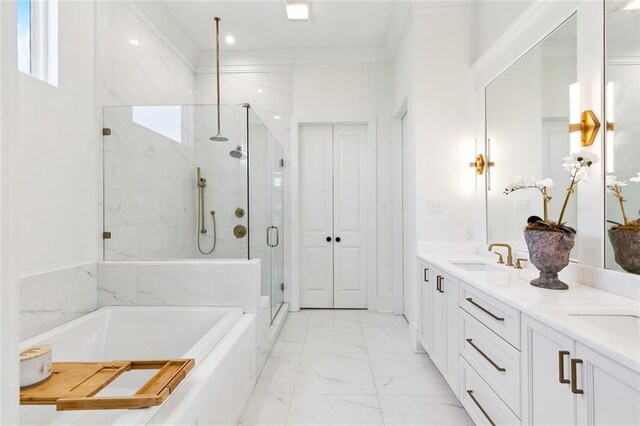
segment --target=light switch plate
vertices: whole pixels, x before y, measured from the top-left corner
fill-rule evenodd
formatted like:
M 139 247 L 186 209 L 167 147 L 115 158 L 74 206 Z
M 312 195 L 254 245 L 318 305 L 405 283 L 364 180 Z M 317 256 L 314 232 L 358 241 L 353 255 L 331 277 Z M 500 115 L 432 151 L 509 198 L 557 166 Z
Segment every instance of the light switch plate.
M 530 210 L 530 203 L 529 199 L 520 198 L 515 200 L 515 211 L 518 212 L 529 212 Z
M 432 200 L 428 200 L 428 208 L 429 212 L 434 213 L 439 213 L 443 212 L 444 204 L 444 203 L 443 199 L 430 199 Z

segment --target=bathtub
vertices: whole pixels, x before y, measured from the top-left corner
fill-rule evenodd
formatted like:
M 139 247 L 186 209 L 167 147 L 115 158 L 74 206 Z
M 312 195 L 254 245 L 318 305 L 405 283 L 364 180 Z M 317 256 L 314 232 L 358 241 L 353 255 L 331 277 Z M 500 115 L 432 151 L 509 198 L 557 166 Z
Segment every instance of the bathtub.
M 20 406 L 20 424 L 99 425 L 116 424 L 120 425 L 169 424 L 228 424 L 236 421 L 255 381 L 255 315 L 243 313 L 243 308 L 175 307 L 157 307 L 131 306 L 127 307 L 105 307 L 22 342 L 21 349 L 38 344 L 52 344 L 54 361 L 90 361 L 187 358 L 195 359 L 195 368 L 161 406 L 134 410 L 56 411 L 55 406 Z M 126 373 L 98 395 L 132 394 L 156 372 L 140 370 Z

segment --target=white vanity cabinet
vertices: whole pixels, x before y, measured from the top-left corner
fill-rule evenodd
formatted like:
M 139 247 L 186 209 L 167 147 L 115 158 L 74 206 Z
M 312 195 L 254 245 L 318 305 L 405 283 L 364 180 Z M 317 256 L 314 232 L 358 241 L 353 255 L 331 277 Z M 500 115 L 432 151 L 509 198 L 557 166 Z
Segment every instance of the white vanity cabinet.
M 422 302 L 421 343 L 438 369 L 443 375 L 456 395 L 459 382 L 459 351 L 458 347 L 459 317 L 457 310 L 459 295 L 459 286 L 456 278 L 429 264 L 419 260 L 419 278 L 422 288 Z
M 419 332 L 419 337 L 420 343 L 427 353 L 431 353 L 432 315 L 433 310 L 432 293 L 430 288 L 431 284 L 430 280 L 432 267 L 427 263 L 419 259 L 418 260 L 418 281 L 421 292 L 421 326 Z
M 420 342 L 476 424 L 492 425 L 640 425 L 640 371 L 631 365 L 622 364 L 606 356 L 576 338 L 558 331 L 565 326 L 553 318 L 544 321 L 544 317 L 535 319 L 520 311 L 517 299 L 510 299 L 514 286 L 503 292 L 504 278 L 496 288 L 489 287 L 481 278 L 477 283 L 467 275 L 460 275 L 464 280 L 444 271 L 446 264 L 440 267 L 420 259 L 418 263 L 422 313 Z M 544 302 L 554 308 L 556 302 L 553 297 Z M 514 271 L 511 280 L 520 279 Z M 527 280 L 514 285 L 528 285 Z
M 522 392 L 523 408 L 522 423 L 530 425 L 550 424 L 559 425 L 640 425 L 640 374 L 625 367 L 582 344 L 531 318 L 523 316 L 522 327 Z

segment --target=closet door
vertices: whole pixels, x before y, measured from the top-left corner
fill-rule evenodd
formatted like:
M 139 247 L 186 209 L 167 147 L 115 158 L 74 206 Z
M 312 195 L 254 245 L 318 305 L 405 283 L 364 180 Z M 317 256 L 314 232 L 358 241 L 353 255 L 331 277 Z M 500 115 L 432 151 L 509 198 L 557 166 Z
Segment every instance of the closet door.
M 301 307 L 332 308 L 334 296 L 333 277 L 333 132 L 332 126 L 303 126 L 301 130 L 300 138 L 301 160 L 301 172 L 300 193 L 301 197 L 302 247 L 301 259 L 302 263 L 301 296 Z
M 366 222 L 367 218 L 366 205 L 366 140 L 367 132 L 365 126 L 334 126 L 333 131 L 334 136 L 333 141 L 334 149 L 333 158 L 334 182 L 334 308 L 367 308 L 366 251 Z

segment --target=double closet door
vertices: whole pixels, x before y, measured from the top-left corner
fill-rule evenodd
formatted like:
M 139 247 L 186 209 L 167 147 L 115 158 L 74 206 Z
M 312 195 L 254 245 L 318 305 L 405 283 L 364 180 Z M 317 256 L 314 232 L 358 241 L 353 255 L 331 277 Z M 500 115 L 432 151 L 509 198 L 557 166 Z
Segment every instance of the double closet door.
M 367 225 L 366 146 L 367 126 L 347 125 L 311 125 L 301 127 L 300 141 L 302 236 L 302 254 L 301 307 L 312 308 L 367 308 Z

